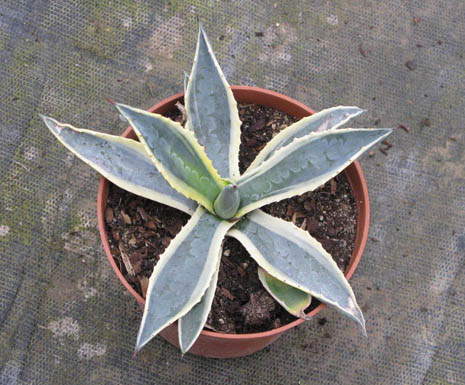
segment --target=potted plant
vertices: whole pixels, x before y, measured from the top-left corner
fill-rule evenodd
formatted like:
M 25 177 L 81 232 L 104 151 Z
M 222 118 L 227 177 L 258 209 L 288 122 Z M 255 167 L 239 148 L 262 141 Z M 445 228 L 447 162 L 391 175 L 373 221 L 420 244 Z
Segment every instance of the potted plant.
M 272 105 L 302 117 L 312 111 L 304 106 L 278 94 L 247 87 L 230 88 L 215 58 L 205 33 L 200 25 L 197 46 L 192 73 L 186 80 L 185 108 L 187 116 L 185 127 L 161 115 L 183 96 L 177 95 L 164 101 L 148 112 L 122 104 L 112 102 L 122 117 L 128 121 L 133 131 L 128 131 L 121 137 L 76 128 L 42 116 L 49 129 L 67 148 L 117 186 L 136 194 L 173 207 L 191 215 L 189 221 L 169 244 L 154 268 L 148 284 L 143 316 L 136 343 L 136 352 L 159 333 L 179 347 L 183 353 L 190 350 L 195 353 L 213 357 L 233 357 L 249 354 L 262 348 L 277 338 L 282 332 L 296 325 L 297 321 L 268 332 L 240 335 L 227 335 L 203 330 L 215 294 L 224 238 L 229 235 L 240 241 L 260 267 L 258 273 L 264 288 L 287 311 L 303 320 L 313 316 L 321 307 L 306 315 L 304 311 L 313 297 L 331 306 L 356 322 L 365 334 L 365 321 L 346 278 L 328 253 L 310 234 L 290 223 L 267 214 L 259 209 L 267 204 L 314 190 L 351 165 L 347 174 L 353 186 L 358 183 L 362 190 L 355 188 L 357 197 L 368 202 L 360 166 L 353 163 L 358 156 L 391 133 L 391 129 L 336 129 L 363 111 L 356 107 L 335 107 L 304 118 L 278 133 L 261 151 L 244 173 L 239 172 L 240 121 L 235 96 L 242 102 Z M 108 185 L 102 182 L 99 189 L 99 225 L 106 252 L 119 278 L 129 288 L 111 256 L 103 224 L 103 216 Z M 366 236 L 366 231 L 346 273 L 351 275 L 360 258 Z M 143 299 L 137 294 L 136 299 L 142 304 Z

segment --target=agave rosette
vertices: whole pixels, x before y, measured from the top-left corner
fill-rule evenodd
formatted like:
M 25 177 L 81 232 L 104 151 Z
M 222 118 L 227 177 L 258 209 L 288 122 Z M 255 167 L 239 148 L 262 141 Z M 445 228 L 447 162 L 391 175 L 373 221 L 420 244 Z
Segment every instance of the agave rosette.
M 328 109 L 302 119 L 281 131 L 264 148 L 242 176 L 239 171 L 240 122 L 236 101 L 215 57 L 205 32 L 200 25 L 194 62 L 191 74 L 185 78 L 185 104 L 187 115 L 186 127 L 159 115 L 118 103 L 114 105 L 137 134 L 139 141 L 77 128 L 43 116 L 48 128 L 73 153 L 116 185 L 133 193 L 189 213 L 192 217 L 163 253 L 150 278 L 142 320 L 137 339 L 136 352 L 165 327 L 177 321 L 180 347 L 183 353 L 189 350 L 201 333 L 211 307 L 217 283 L 223 240 L 228 235 L 240 241 L 259 265 L 259 278 L 266 290 L 290 313 L 298 317 L 307 318 L 304 311 L 313 296 L 357 322 L 365 333 L 365 322 L 350 285 L 331 257 L 314 238 L 291 223 L 271 216 L 260 210 L 261 206 L 316 189 L 339 173 L 369 148 L 391 133 L 391 129 L 337 129 L 351 119 L 364 111 L 358 108 L 341 106 Z

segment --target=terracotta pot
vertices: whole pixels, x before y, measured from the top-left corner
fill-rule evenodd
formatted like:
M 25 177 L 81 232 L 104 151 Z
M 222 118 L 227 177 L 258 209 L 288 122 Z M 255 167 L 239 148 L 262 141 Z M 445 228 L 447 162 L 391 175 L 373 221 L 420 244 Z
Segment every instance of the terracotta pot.
M 193 354 L 209 357 L 222 358 L 228 358 L 246 356 L 262 349 L 273 342 L 286 331 L 304 322 L 301 318 L 279 328 L 264 332 L 247 334 L 227 334 L 204 330 L 189 352 Z M 359 263 L 366 244 L 369 225 L 369 201 L 367 188 L 364 176 L 359 163 L 356 161 L 344 170 L 353 192 L 358 211 L 356 241 L 350 262 L 345 272 L 346 279 L 350 279 L 354 273 Z M 232 89 L 237 102 L 258 104 L 274 108 L 299 118 L 305 117 L 314 113 L 312 109 L 295 100 L 281 94 L 256 87 L 242 86 L 233 86 Z M 106 208 L 109 184 L 108 180 L 102 177 L 99 185 L 98 196 L 98 221 L 101 238 L 108 259 L 115 273 L 125 287 L 143 308 L 145 301 L 127 282 L 118 268 L 110 251 L 109 243 L 105 229 L 104 214 Z M 183 101 L 183 92 L 165 99 L 148 110 L 161 114 L 172 110 L 177 101 Z M 159 334 L 173 345 L 178 346 L 177 323 L 173 323 Z M 324 309 L 325 305 L 321 304 L 307 315 L 313 317 Z M 135 139 L 136 136 L 130 127 L 123 133 L 124 137 Z

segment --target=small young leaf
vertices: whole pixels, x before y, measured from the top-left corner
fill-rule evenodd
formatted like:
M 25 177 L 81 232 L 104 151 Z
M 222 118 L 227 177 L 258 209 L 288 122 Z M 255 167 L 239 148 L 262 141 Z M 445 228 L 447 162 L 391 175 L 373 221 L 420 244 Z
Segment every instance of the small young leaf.
M 296 317 L 307 319 L 310 319 L 305 315 L 304 310 L 311 304 L 311 295 L 285 283 L 274 277 L 258 266 L 258 275 L 261 282 L 270 295 L 288 312 Z
M 215 201 L 214 206 L 215 213 L 221 218 L 226 219 L 230 219 L 235 215 L 240 204 L 240 198 L 237 186 L 230 184 L 224 187 L 224 188 Z

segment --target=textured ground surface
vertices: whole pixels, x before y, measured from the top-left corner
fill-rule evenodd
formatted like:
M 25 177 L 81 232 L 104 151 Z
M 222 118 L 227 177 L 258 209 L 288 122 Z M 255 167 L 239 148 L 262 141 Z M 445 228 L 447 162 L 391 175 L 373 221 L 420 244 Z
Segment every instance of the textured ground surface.
M 465 139 L 463 117 L 465 106 L 465 4 L 463 0 L 317 1 L 157 1 L 37 1 L 0 0 L 0 372 L 0 384 L 465 384 Z M 329 321 L 322 326 L 312 320 L 286 334 L 266 350 L 246 358 L 220 361 L 181 354 L 158 337 L 132 361 L 132 351 L 141 315 L 134 300 L 127 295 L 111 271 L 100 244 L 96 224 L 97 174 L 71 155 L 47 132 L 37 113 L 46 113 L 79 126 L 120 134 L 125 127 L 104 96 L 145 108 L 182 89 L 182 70 L 190 70 L 196 36 L 196 14 L 202 19 L 226 74 L 231 84 L 257 85 L 292 96 L 317 109 L 341 104 L 358 105 L 368 110 L 354 125 L 392 127 L 402 122 L 411 128 L 410 134 L 399 129 L 389 140 L 394 144 L 386 156 L 377 150 L 374 158 L 362 158 L 372 202 L 372 224 L 366 252 L 352 284 L 367 319 L 368 338 L 362 338 L 353 325 L 328 308 L 320 315 Z

